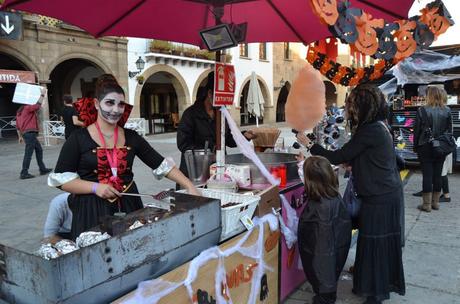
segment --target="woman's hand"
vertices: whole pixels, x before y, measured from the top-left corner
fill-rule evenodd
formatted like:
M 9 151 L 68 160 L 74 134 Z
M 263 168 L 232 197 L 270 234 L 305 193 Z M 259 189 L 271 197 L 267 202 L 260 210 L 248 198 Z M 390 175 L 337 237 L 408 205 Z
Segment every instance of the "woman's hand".
M 296 136 L 298 142 L 304 146 L 307 147 L 311 146 L 312 144 L 311 140 L 302 132 L 298 132 Z
M 116 189 L 111 186 L 107 184 L 101 184 L 100 182 L 97 186 L 96 193 L 97 196 L 102 198 L 105 199 L 113 199 L 117 197 L 120 197 L 121 195 Z
M 198 190 L 197 188 L 193 186 L 194 187 L 187 188 L 188 195 L 189 194 L 191 195 L 202 196 L 202 195 Z
M 244 137 L 248 140 L 251 140 L 257 138 L 257 134 L 255 134 L 252 130 L 248 130 L 243 133 Z
M 304 159 L 305 161 L 305 155 L 301 152 L 299 152 L 299 154 L 295 156 L 296 160 L 299 162 L 303 161 Z

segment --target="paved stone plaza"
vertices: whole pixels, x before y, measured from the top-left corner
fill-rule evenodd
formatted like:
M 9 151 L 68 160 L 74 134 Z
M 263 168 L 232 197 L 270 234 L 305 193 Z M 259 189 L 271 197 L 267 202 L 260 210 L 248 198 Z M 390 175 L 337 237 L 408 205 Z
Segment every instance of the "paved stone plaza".
M 439 304 L 449 304 L 460 303 L 460 176 L 453 174 L 449 178 L 453 203 L 442 203 L 440 210 L 421 214 L 415 207 L 421 201 L 410 194 L 421 189 L 421 175 L 415 171 L 409 178 L 405 188 L 406 208 L 406 246 L 404 250 L 404 261 L 407 289 L 406 297 L 393 295 L 391 300 L 384 303 Z M 61 191 L 46 186 L 46 176 L 40 176 L 27 180 L 20 180 L 19 175 L 25 146 L 0 138 L 0 162 L 2 166 L 0 172 L 0 243 L 30 252 L 38 248 L 43 233 L 42 229 L 50 200 Z M 169 188 L 173 188 L 174 184 L 167 180 L 155 181 L 149 169 L 137 159 L 133 169 L 140 192 L 154 193 Z M 147 137 L 151 145 L 163 155 L 171 156 L 179 163 L 180 155 L 175 142 L 175 133 Z M 344 271 L 339 287 L 337 304 L 352 303 L 360 303 L 364 300 L 351 294 L 352 276 Z M 290 304 L 310 303 L 312 295 L 310 287 L 307 283 L 295 292 L 285 303 Z M 47 166 L 54 167 L 62 145 L 44 147 L 44 159 Z M 35 158 L 32 158 L 30 174 L 38 175 L 38 169 Z M 287 138 L 286 143 L 291 144 L 293 139 L 288 128 L 283 128 L 283 133 Z M 355 249 L 351 250 L 346 270 L 351 265 Z

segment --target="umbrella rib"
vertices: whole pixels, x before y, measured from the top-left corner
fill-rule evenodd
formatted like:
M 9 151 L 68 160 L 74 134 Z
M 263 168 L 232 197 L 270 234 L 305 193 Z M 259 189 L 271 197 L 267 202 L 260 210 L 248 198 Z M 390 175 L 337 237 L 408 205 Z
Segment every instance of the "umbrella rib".
M 366 0 L 357 0 L 357 1 L 367 5 L 371 7 L 381 11 L 398 19 L 406 19 L 406 18 L 396 13 L 382 7 L 376 4 Z
M 295 35 L 302 43 L 306 44 L 308 43 L 304 40 L 300 34 L 294 27 L 287 19 L 271 0 L 267 0 L 267 2 L 276 13 L 284 22 L 290 29 Z
M 101 31 L 96 34 L 96 37 L 100 37 L 104 35 L 105 33 L 111 29 L 118 23 L 124 19 L 125 17 L 129 16 L 132 12 L 136 10 L 148 0 L 142 0 L 132 7 L 132 8 L 125 12 L 114 21 Z

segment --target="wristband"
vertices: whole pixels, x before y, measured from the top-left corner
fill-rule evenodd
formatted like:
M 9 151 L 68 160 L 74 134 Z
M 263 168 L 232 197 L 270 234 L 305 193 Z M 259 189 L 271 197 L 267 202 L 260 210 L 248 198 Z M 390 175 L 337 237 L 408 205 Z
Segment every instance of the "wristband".
M 99 183 L 94 183 L 92 184 L 92 188 L 91 192 L 94 194 L 96 194 L 96 193 Z

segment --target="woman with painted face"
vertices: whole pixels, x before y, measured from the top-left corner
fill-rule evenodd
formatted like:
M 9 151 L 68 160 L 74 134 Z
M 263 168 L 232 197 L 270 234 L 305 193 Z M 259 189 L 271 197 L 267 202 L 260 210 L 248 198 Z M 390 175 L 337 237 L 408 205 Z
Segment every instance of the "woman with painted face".
M 127 196 L 122 196 L 121 192 L 132 193 L 139 193 L 133 178 L 132 167 L 135 156 L 139 157 L 146 165 L 153 169 L 154 176 L 159 179 L 165 176 L 178 183 L 192 194 L 199 194 L 190 181 L 176 168 L 172 159 L 164 158 L 150 146 L 146 140 L 132 130 L 123 128 L 131 110 L 132 106 L 126 103 L 124 92 L 113 76 L 109 75 L 102 75 L 96 83 L 96 95 L 94 100 L 86 99 L 84 105 L 78 105 L 81 119 L 88 127 L 73 132 L 62 148 L 54 173 L 50 174 L 48 184 L 71 193 L 68 203 L 73 215 L 71 236 L 74 240 L 80 233 L 98 225 L 101 217 L 119 212 L 128 213 L 144 207 L 139 197 Z

